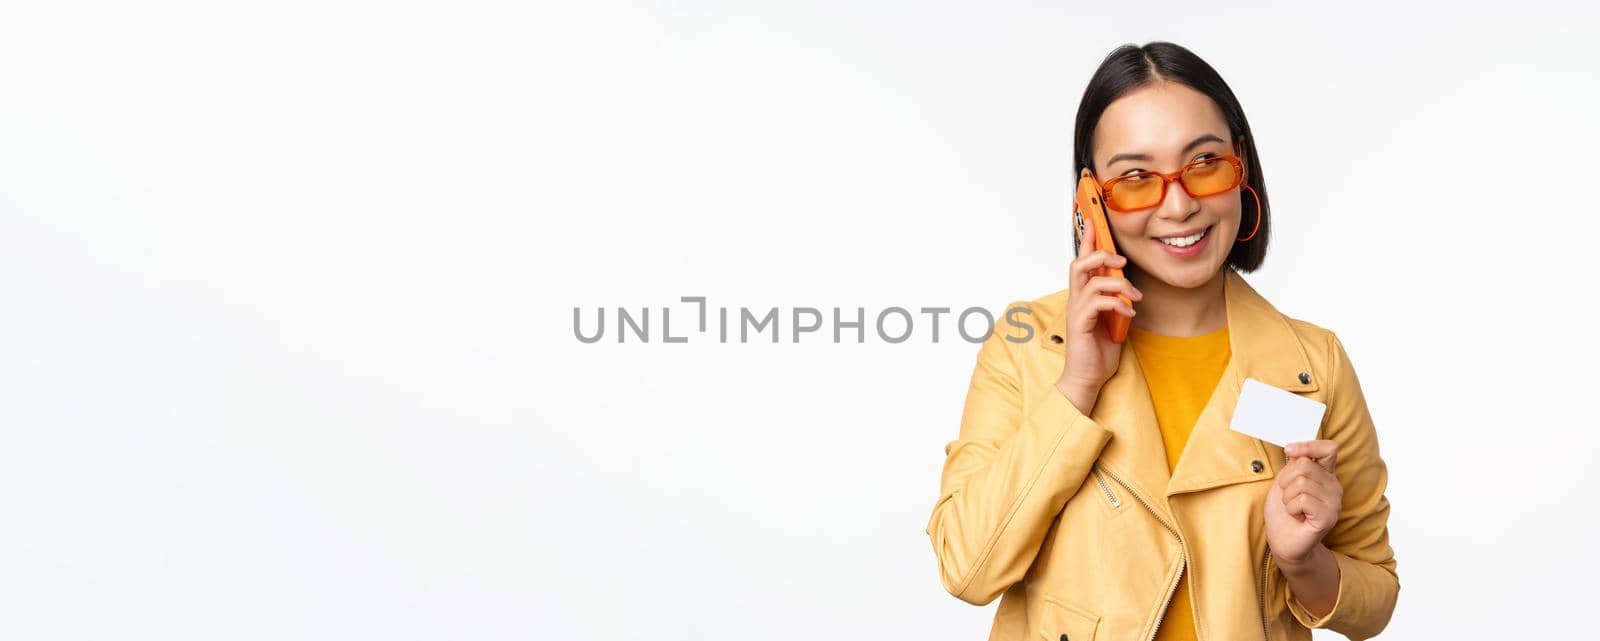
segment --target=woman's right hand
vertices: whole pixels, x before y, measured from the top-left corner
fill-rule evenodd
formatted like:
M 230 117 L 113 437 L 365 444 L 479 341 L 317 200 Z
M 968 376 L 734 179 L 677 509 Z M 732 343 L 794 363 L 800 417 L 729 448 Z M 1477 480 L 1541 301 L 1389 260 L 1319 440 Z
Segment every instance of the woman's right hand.
M 1085 216 L 1085 232 L 1080 243 L 1078 257 L 1071 263 L 1069 272 L 1070 290 L 1065 315 L 1065 365 L 1056 387 L 1084 414 L 1091 413 L 1102 386 L 1118 369 L 1122 345 L 1111 340 L 1099 317 L 1102 312 L 1122 314 L 1131 318 L 1137 312 L 1117 297 L 1119 293 L 1134 301 L 1142 300 L 1142 293 L 1125 278 L 1092 275 L 1100 267 L 1123 268 L 1127 258 L 1097 248 L 1093 221 Z

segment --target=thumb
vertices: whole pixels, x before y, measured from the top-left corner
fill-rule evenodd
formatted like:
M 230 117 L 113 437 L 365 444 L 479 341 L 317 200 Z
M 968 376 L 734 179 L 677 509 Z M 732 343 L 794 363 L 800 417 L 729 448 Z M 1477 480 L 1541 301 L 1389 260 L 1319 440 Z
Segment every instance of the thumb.
M 1337 442 L 1330 439 L 1309 440 L 1287 444 L 1285 448 L 1285 455 L 1290 458 L 1303 456 L 1311 459 L 1330 473 L 1334 471 L 1337 458 L 1338 447 Z

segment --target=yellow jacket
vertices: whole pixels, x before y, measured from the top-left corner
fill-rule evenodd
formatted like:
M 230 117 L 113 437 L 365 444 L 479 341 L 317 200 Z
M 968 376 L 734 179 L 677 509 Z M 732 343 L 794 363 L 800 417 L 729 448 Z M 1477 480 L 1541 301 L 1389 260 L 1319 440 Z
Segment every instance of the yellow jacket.
M 1191 433 L 1176 469 L 1169 474 L 1156 418 L 1134 350 L 1124 346 L 1118 370 L 1104 385 L 1090 416 L 1078 411 L 1054 386 L 1064 366 L 1064 345 L 1057 342 L 1068 293 L 1064 290 L 1029 303 L 1014 303 L 980 348 L 957 439 L 947 445 L 939 498 L 927 526 L 943 584 L 952 595 L 979 606 L 1001 597 L 990 639 L 1072 641 L 1152 639 L 1182 572 L 1188 572 L 1198 638 L 1203 641 L 1310 639 L 1309 627 L 1326 627 L 1358 641 L 1378 634 L 1391 618 L 1399 587 L 1387 531 L 1386 467 L 1355 371 L 1339 339 L 1326 329 L 1282 315 L 1231 268 L 1224 268 L 1226 311 L 1233 357 Z M 1321 619 L 1314 618 L 1295 600 L 1267 548 L 1262 507 L 1272 479 L 1285 462 L 1282 448 L 1231 430 L 1228 423 L 1247 376 L 1327 404 L 1318 437 L 1339 443 L 1335 474 L 1344 490 L 1340 519 L 1324 539 L 1342 573 L 1335 607 Z

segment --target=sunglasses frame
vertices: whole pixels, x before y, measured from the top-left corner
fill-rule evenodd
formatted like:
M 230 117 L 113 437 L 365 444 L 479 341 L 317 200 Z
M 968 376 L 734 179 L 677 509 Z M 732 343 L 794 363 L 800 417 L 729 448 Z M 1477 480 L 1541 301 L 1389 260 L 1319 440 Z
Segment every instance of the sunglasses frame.
M 1164 202 L 1168 187 L 1172 181 L 1177 181 L 1190 198 L 1202 198 L 1218 195 L 1237 188 L 1245 182 L 1243 161 L 1237 155 L 1224 155 L 1188 163 L 1174 172 L 1166 173 L 1155 171 L 1146 171 L 1114 178 L 1101 185 L 1103 201 L 1108 209 L 1121 213 L 1137 212 L 1157 207 Z M 1221 159 L 1235 166 L 1237 178 L 1234 184 L 1224 189 L 1204 195 L 1196 195 L 1182 179 L 1182 174 L 1192 167 L 1203 163 L 1214 162 Z M 1159 177 L 1163 181 L 1160 192 L 1160 197 L 1154 204 L 1132 209 L 1124 209 L 1114 204 L 1111 196 L 1113 187 L 1121 181 L 1149 176 Z

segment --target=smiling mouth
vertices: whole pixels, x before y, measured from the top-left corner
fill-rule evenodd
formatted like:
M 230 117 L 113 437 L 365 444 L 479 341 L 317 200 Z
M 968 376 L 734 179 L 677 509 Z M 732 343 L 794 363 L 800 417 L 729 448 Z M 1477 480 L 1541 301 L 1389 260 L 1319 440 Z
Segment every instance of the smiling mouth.
M 1202 239 L 1212 230 L 1213 226 L 1209 226 L 1199 231 L 1185 236 L 1161 237 L 1155 239 L 1170 246 L 1181 248 L 1192 246 L 1197 243 Z

